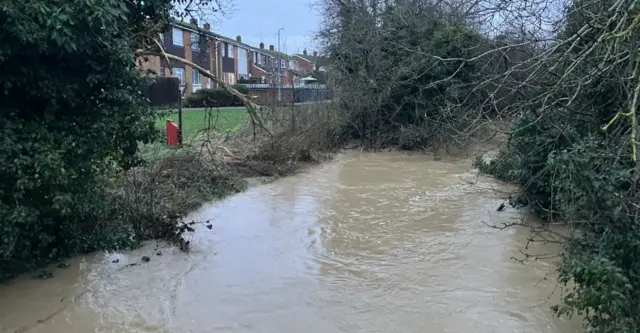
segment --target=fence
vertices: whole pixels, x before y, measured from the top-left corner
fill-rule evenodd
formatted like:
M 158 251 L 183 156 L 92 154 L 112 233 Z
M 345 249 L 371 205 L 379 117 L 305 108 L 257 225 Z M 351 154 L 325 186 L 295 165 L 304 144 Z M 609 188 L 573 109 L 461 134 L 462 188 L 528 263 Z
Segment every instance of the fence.
M 172 77 L 166 77 L 156 76 L 153 82 L 146 86 L 141 87 L 141 91 L 144 96 L 149 99 L 152 106 L 157 107 L 164 107 L 178 104 L 181 98 L 179 87 L 179 82 L 178 78 Z
M 244 84 L 249 90 L 248 95 L 255 99 L 258 104 L 263 105 L 283 105 L 326 101 L 331 100 L 332 96 L 330 89 L 325 85 L 318 84 L 306 85 L 282 85 L 279 92 L 276 85 L 270 84 Z

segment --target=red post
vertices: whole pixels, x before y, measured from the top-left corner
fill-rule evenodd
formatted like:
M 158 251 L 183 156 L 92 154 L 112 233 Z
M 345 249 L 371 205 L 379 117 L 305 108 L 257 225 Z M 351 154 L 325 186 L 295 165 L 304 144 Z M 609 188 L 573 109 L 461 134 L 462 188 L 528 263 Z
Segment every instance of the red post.
M 166 126 L 167 144 L 170 146 L 174 146 L 179 144 L 178 131 L 179 133 L 178 128 L 174 122 L 170 120 L 166 120 Z

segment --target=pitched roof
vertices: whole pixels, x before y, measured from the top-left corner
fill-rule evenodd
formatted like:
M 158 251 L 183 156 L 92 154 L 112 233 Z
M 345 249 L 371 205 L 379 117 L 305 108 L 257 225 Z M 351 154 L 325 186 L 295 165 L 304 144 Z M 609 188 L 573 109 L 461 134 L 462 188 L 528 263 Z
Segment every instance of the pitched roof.
M 294 55 L 304 59 L 305 59 L 311 62 L 315 63 L 319 65 L 325 65 L 328 63 L 328 59 L 326 57 L 317 55 L 315 56 L 307 54 L 296 54 Z
M 171 24 L 174 25 L 204 34 L 234 45 L 243 47 L 249 49 L 255 49 L 255 48 L 247 44 L 238 41 L 232 38 L 227 37 L 216 33 L 210 30 L 207 30 L 190 23 L 183 21 L 179 21 L 171 18 Z
M 282 59 L 286 59 L 288 60 L 294 57 L 283 52 L 279 52 L 275 50 L 263 49 L 256 47 L 243 43 L 231 38 L 221 35 L 209 30 L 206 30 L 193 24 L 188 22 L 171 19 L 171 24 L 190 30 L 199 32 L 212 37 L 237 46 L 241 46 L 250 50 L 255 51 L 262 53 L 268 54 L 274 57 L 279 57 Z
M 261 49 L 260 53 L 261 52 L 263 52 L 267 54 L 271 55 L 275 57 L 278 57 L 282 59 L 289 59 L 293 58 L 289 55 L 283 52 L 275 51 L 275 50 L 273 51 L 269 49 Z

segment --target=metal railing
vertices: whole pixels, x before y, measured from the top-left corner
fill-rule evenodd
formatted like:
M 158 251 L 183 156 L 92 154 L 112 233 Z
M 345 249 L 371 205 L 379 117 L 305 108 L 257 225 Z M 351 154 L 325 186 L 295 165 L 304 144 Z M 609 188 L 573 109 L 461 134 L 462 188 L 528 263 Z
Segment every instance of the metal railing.
M 322 84 L 297 84 L 293 85 L 293 89 L 327 89 L 326 85 Z M 245 86 L 249 89 L 270 89 L 274 88 L 274 84 L 241 84 Z M 281 89 L 291 89 L 292 87 L 290 84 L 282 84 Z

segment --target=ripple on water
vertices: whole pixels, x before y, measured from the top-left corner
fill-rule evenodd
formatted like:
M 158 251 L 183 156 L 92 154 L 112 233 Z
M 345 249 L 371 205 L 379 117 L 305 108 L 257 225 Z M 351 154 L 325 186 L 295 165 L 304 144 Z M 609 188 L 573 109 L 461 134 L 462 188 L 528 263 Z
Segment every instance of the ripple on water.
M 494 210 L 511 188 L 489 178 L 476 175 L 469 161 L 433 161 L 423 156 L 410 156 L 398 153 L 353 153 L 339 157 L 337 161 L 305 173 L 253 188 L 242 194 L 205 206 L 189 218 L 213 221 L 214 231 L 203 230 L 192 236 L 194 252 L 185 254 L 169 247 L 162 247 L 163 256 L 153 256 L 156 245 L 152 243 L 136 251 L 118 254 L 119 264 L 112 264 L 113 255 L 98 254 L 80 259 L 85 264 L 73 263 L 72 269 L 54 279 L 60 286 L 19 281 L 13 287 L 0 287 L 0 333 L 13 332 L 44 317 L 60 307 L 60 298 L 81 294 L 74 302 L 64 301 L 64 311 L 29 331 L 53 333 L 84 332 L 319 332 L 532 332 L 568 332 L 580 326 L 576 323 L 566 323 L 553 317 L 546 306 L 540 306 L 553 290 L 552 265 L 538 262 L 523 265 L 510 259 L 526 244 L 526 231 L 514 229 L 499 232 L 481 223 L 517 221 L 522 215 L 511 208 L 499 213 Z M 121 267 L 151 253 L 150 263 L 126 268 Z M 19 299 L 9 307 L 7 300 Z

